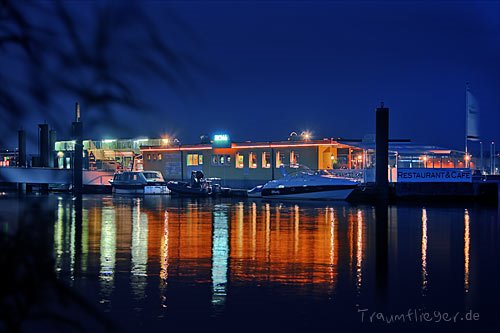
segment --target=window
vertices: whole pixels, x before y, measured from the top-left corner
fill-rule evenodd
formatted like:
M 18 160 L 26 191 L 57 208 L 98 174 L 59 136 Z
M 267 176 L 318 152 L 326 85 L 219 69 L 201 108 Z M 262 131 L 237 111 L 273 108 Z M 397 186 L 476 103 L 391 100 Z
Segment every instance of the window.
M 158 160 L 162 160 L 162 154 L 158 154 Z
M 271 153 L 269 152 L 263 152 L 262 155 L 262 168 L 270 168 L 271 164 Z
M 212 155 L 211 162 L 212 160 L 212 165 L 216 166 L 217 164 L 218 166 L 218 160 L 219 162 L 218 155 Z
M 291 151 L 290 154 L 290 165 L 298 165 L 299 157 L 299 156 L 295 151 Z
M 257 156 L 256 154 L 252 152 L 253 153 L 249 153 L 249 168 L 257 168 Z
M 212 155 L 211 160 L 213 166 L 225 166 L 229 167 L 231 162 L 231 158 L 230 155 L 223 155 L 217 154 L 219 155 Z M 198 164 L 202 164 L 202 155 L 199 155 L 200 161 L 199 159 L 200 163 Z
M 151 154 L 149 154 L 147 156 L 149 161 L 150 159 L 151 161 Z
M 278 151 L 277 153 L 276 151 L 276 168 L 279 168 L 283 163 L 284 165 L 284 154 Z
M 153 155 L 154 160 L 158 159 L 157 158 L 156 154 L 153 154 Z
M 201 165 L 203 164 L 203 155 L 199 154 L 201 155 L 198 155 L 198 164 Z
M 197 166 L 199 164 L 198 159 L 198 154 L 187 154 L 187 166 Z
M 236 168 L 243 168 L 244 166 L 244 155 L 239 153 L 237 153 L 236 156 Z

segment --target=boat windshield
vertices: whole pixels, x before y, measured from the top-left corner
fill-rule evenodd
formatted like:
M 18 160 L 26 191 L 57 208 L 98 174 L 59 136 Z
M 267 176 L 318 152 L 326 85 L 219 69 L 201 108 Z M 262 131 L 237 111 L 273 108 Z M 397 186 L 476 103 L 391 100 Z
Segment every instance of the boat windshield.
M 159 173 L 155 172 L 143 172 L 144 177 L 148 180 L 151 180 L 162 179 L 162 177 Z

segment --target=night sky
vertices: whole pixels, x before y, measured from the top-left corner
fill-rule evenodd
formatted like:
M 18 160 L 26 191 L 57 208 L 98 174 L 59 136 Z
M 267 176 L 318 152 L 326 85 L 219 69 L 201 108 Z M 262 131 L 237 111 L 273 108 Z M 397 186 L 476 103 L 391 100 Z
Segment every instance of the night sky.
M 500 2 L 442 2 L 436 3 L 406 2 L 281 2 L 172 2 L 150 1 L 141 4 L 164 36 L 180 50 L 189 50 L 189 55 L 200 65 L 190 71 L 191 83 L 181 89 L 172 89 L 154 79 L 137 78 L 138 88 L 134 92 L 151 104 L 151 109 L 126 111 L 118 107 L 112 110 L 121 122 L 99 120 L 98 111 L 90 111 L 93 121 L 84 123 L 86 138 L 98 138 L 174 135 L 184 143 L 198 143 L 200 134 L 212 134 L 218 131 L 228 132 L 234 141 L 284 140 L 291 131 L 310 130 L 316 138 L 332 137 L 359 138 L 374 132 L 375 108 L 383 101 L 390 109 L 390 135 L 394 138 L 408 138 L 417 143 L 437 145 L 463 150 L 465 121 L 465 86 L 467 81 L 480 106 L 481 116 L 480 132 L 485 142 L 500 141 Z M 63 125 L 72 121 L 74 98 L 60 93 L 59 103 L 67 105 L 68 113 L 56 115 L 60 122 L 56 127 L 59 139 L 68 138 L 69 132 Z M 47 118 L 35 109 L 20 120 L 19 125 L 34 132 L 37 124 Z M 87 3 L 70 2 L 66 5 L 81 20 L 93 20 L 93 15 L 84 15 Z M 164 13 L 175 13 L 177 18 L 185 23 L 183 29 L 172 29 L 169 15 Z

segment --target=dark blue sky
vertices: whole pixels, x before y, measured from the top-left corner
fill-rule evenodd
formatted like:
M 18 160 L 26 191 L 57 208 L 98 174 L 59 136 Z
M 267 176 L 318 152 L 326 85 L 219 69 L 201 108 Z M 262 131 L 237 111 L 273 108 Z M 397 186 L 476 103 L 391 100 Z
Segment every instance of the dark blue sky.
M 196 46 L 189 51 L 203 63 L 203 69 L 193 71 L 193 85 L 180 94 L 153 80 L 144 80 L 137 91 L 153 105 L 153 112 L 126 112 L 116 109 L 124 123 L 132 124 L 132 128 L 126 131 L 111 124 L 85 124 L 87 136 L 94 138 L 114 136 L 127 137 L 142 135 L 156 137 L 163 133 L 175 134 L 185 143 L 197 143 L 200 134 L 226 130 L 235 141 L 284 139 L 292 131 L 311 130 L 316 138 L 331 137 L 360 138 L 374 131 L 375 108 L 382 100 L 390 108 L 391 138 L 411 138 L 415 142 L 463 149 L 465 120 L 465 85 L 468 81 L 481 109 L 481 135 L 485 141 L 500 140 L 500 2 L 429 2 L 299 2 L 167 2 L 155 1 L 142 4 L 162 31 L 163 35 L 182 50 L 193 44 L 191 36 L 189 43 L 184 41 L 184 34 L 171 28 L 164 13 L 174 10 L 194 33 Z M 36 112 L 24 120 L 25 129 L 44 119 Z M 81 3 L 73 3 L 74 8 L 85 6 Z M 74 107 L 68 98 L 68 110 Z M 60 137 L 69 134 L 60 129 Z M 67 119 L 71 121 L 72 113 L 68 112 Z

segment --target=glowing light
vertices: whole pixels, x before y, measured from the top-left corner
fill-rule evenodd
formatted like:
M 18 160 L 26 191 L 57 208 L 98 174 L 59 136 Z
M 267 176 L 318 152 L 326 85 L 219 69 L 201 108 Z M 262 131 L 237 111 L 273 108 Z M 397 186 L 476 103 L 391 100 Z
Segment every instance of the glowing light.
M 134 140 L 135 145 L 136 144 L 140 144 L 141 142 L 145 142 L 149 140 L 148 138 L 140 138 L 142 139 L 138 139 Z
M 310 140 L 312 136 L 310 132 L 308 131 L 303 131 L 301 134 L 302 139 L 306 141 L 309 141 Z
M 465 157 L 465 160 L 468 161 L 471 159 L 471 156 L 467 154 Z
M 105 143 L 111 143 L 116 142 L 116 139 L 106 139 L 101 142 Z
M 64 157 L 64 152 L 60 151 L 57 153 L 57 157 L 60 158 Z
M 229 141 L 229 136 L 226 134 L 218 134 L 214 135 L 214 141 L 217 142 L 225 142 Z

